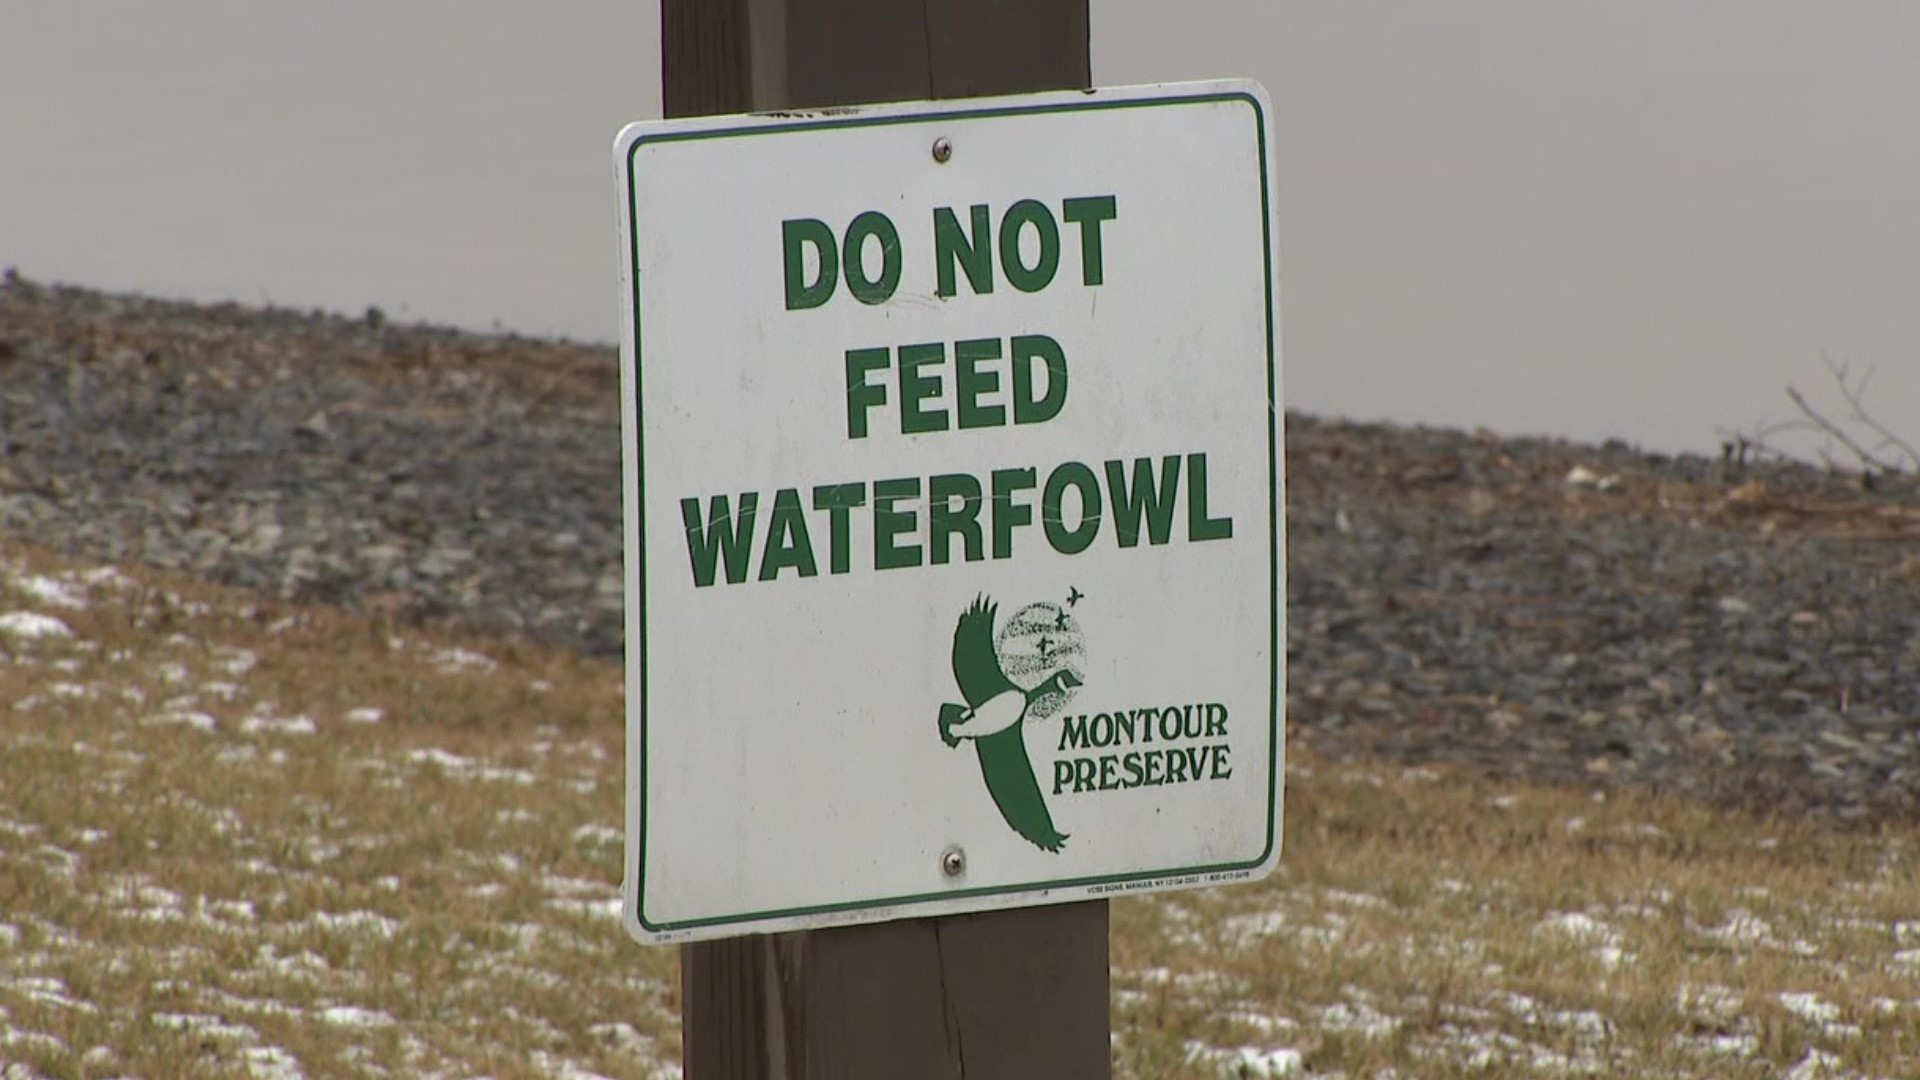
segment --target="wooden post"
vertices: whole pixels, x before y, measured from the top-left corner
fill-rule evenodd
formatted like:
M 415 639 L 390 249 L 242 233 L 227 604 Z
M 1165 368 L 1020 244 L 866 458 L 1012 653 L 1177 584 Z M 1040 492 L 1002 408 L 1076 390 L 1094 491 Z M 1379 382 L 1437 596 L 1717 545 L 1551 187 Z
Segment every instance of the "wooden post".
M 685 1074 L 690 1080 L 1082 1080 L 1110 1077 L 1107 903 L 1093 902 L 718 941 L 682 949 L 682 997 Z M 1078 88 L 1091 84 L 1087 0 L 662 0 L 664 100 L 668 117 Z
M 664 103 L 668 117 L 935 98 L 948 98 L 1086 87 L 1091 82 L 1087 0 L 777 0 L 662 0 Z

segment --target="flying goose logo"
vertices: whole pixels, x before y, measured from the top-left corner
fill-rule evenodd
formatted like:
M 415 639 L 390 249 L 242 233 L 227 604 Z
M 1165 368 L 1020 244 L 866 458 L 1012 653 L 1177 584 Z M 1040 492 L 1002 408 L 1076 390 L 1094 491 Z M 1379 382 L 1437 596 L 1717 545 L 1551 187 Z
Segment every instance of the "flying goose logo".
M 1008 826 L 1042 850 L 1058 853 L 1069 837 L 1056 828 L 1035 777 L 1022 732 L 1023 722 L 1043 719 L 1060 710 L 1083 683 L 1085 651 L 1078 622 L 1062 605 L 1046 602 L 1030 604 L 1017 611 L 995 635 L 996 605 L 981 595 L 960 616 L 953 637 L 952 668 L 964 704 L 942 704 L 938 724 L 940 736 L 951 749 L 970 739 L 974 746 L 987 790 Z

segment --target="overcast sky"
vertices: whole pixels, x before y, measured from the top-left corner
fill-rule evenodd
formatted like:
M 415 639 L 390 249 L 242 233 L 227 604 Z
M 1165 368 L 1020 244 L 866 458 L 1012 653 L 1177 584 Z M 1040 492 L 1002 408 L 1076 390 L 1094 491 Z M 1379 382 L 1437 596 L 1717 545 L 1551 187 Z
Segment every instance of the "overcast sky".
M 1908 0 L 1419 0 L 1344 2 L 1092 0 L 1094 77 L 1104 85 L 1245 74 L 1264 81 L 1276 101 L 1288 403 L 1316 412 L 1634 441 L 1656 448 L 1711 448 L 1716 429 L 1787 417 L 1784 384 L 1825 392 L 1821 353 L 1878 368 L 1872 401 L 1905 431 L 1920 434 L 1920 5 Z M 617 336 L 611 139 L 623 122 L 659 115 L 657 8 L 645 3 L 369 0 L 301 4 L 239 0 L 8 3 L 0 14 L 0 261 L 31 277 L 155 294 L 359 311 L 374 303 L 396 316 L 603 341 Z

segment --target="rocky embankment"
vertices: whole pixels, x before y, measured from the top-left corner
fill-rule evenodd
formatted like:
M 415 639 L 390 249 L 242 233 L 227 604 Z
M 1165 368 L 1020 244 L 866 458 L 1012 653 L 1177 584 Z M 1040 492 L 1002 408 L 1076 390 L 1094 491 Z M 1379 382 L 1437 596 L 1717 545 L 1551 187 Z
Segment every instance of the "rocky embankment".
M 1289 721 L 1293 737 L 1329 755 L 1467 761 L 1504 775 L 1646 785 L 1721 800 L 1850 818 L 1911 814 L 1920 803 L 1920 492 L 1889 480 L 1866 492 L 1852 479 L 1783 463 L 1749 467 L 1553 441 L 1333 422 L 1294 414 L 1287 416 Z M 397 619 L 448 619 L 615 656 L 621 647 L 620 442 L 616 360 L 612 349 L 391 325 L 381 318 L 168 303 L 41 286 L 10 276 L 0 291 L 0 534 L 88 558 L 136 561 Z

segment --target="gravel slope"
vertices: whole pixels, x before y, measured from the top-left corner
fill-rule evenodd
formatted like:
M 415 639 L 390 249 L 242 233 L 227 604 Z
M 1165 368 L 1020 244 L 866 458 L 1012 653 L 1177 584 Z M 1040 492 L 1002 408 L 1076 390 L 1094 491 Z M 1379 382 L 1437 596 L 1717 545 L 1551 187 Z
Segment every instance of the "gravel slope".
M 1810 468 L 1639 455 L 1628 448 L 1332 422 L 1288 415 L 1290 726 L 1324 754 L 1467 760 L 1515 776 L 1639 783 L 1720 800 L 1852 818 L 1913 814 L 1920 781 L 1920 492 L 1885 479 L 1872 490 Z M 382 319 L 168 303 L 40 286 L 10 275 L 0 290 L 0 532 L 91 558 L 139 560 L 273 592 L 411 619 L 448 618 L 617 656 L 621 630 L 619 421 L 612 349 L 389 325 Z

